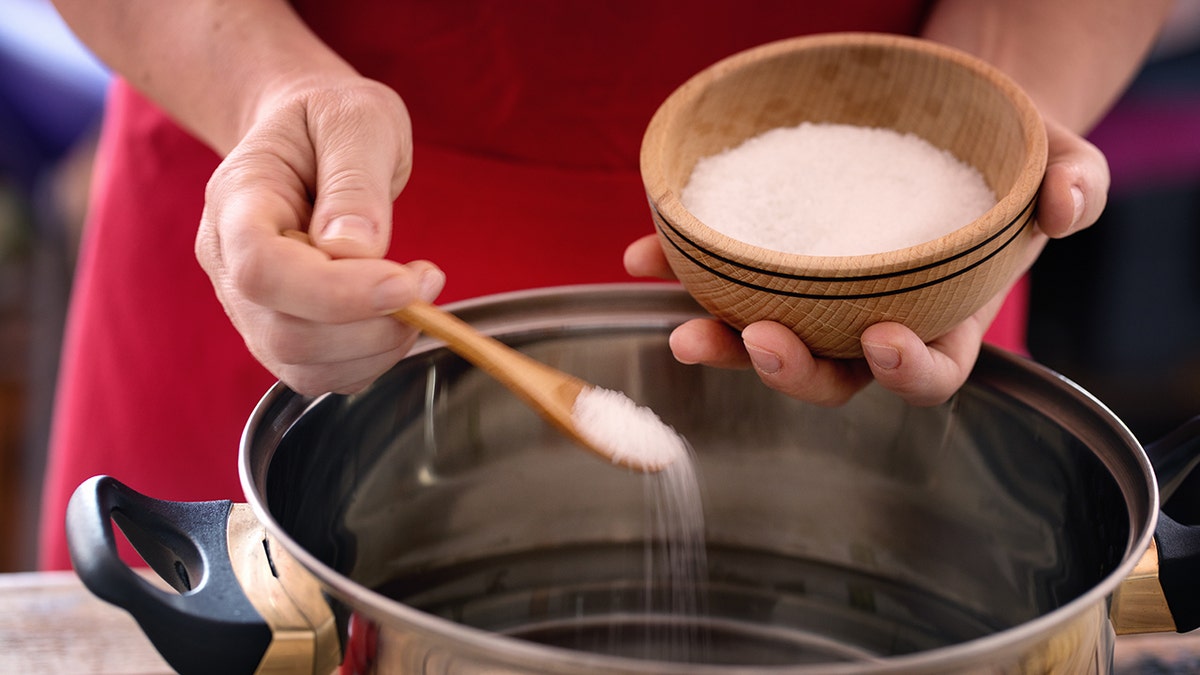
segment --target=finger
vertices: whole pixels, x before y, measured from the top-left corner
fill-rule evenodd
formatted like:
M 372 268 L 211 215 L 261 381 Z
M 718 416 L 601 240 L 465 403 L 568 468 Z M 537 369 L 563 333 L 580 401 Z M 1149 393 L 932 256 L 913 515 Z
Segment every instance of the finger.
M 926 344 L 913 332 L 899 323 L 886 322 L 867 327 L 861 338 L 865 357 L 874 377 L 884 388 L 894 392 L 913 405 L 930 406 L 945 402 L 964 384 L 977 358 L 982 338 L 982 330 L 974 320 L 969 320 L 942 337 Z
M 336 258 L 363 257 L 383 257 L 390 242 L 392 204 L 408 179 L 411 168 L 411 129 L 408 115 L 398 97 L 386 88 L 368 86 L 345 92 L 342 99 L 311 106 L 308 124 L 316 160 L 315 197 L 309 232 L 316 246 Z
M 1090 226 L 1096 222 L 1105 207 L 1111 180 L 1107 161 L 1102 152 L 1091 143 L 1058 124 L 1047 121 L 1049 149 L 1048 164 L 1039 195 L 1037 218 L 1039 228 L 1050 237 L 1061 238 Z
M 415 330 L 391 317 L 380 317 L 344 324 L 319 323 L 268 310 L 256 324 L 256 333 L 253 337 L 256 346 L 280 366 L 311 366 L 349 362 L 380 356 L 410 345 L 416 334 Z
M 349 394 L 392 366 L 405 354 L 417 337 L 418 332 L 390 317 L 377 317 L 345 324 L 326 324 L 300 319 L 254 303 L 238 294 L 219 294 L 252 354 L 271 372 L 298 392 L 310 395 L 330 391 Z
M 781 324 L 763 321 L 749 325 L 742 332 L 742 338 L 746 349 L 761 380 L 769 387 L 790 397 L 824 406 L 835 406 L 843 404 L 870 381 L 870 372 L 861 360 L 836 360 L 815 358 L 796 334 Z
M 388 260 L 371 258 L 353 258 L 335 259 L 314 247 L 288 237 L 265 233 L 258 228 L 238 231 L 223 244 L 223 251 L 228 283 L 235 285 L 234 294 L 243 296 L 251 302 L 305 320 L 329 323 L 345 323 L 383 315 L 405 306 L 417 299 L 432 301 L 442 289 L 446 276 L 435 266 L 423 260 L 403 265 Z
M 273 374 L 295 391 L 304 395 L 317 395 L 329 392 L 341 394 L 352 394 L 360 391 L 397 363 L 405 355 L 410 344 L 392 351 L 356 360 L 324 364 L 283 365 L 273 369 Z
M 241 296 L 227 301 L 231 317 L 238 326 L 251 353 L 273 374 L 300 393 L 315 394 L 331 391 L 347 393 L 370 382 L 374 377 L 388 369 L 405 355 L 418 336 L 418 331 L 390 317 L 379 317 L 341 325 L 322 324 L 300 319 L 251 303 Z
M 972 315 L 943 335 L 926 344 L 911 330 L 899 323 L 884 322 L 868 327 L 860 338 L 866 360 L 875 379 L 885 388 L 898 394 L 911 404 L 922 406 L 936 405 L 945 402 L 965 383 L 979 355 L 984 335 L 1003 305 L 1011 289 L 1011 285 L 1007 290 L 994 296 Z M 1030 256 L 1035 254 L 1036 245 L 1031 248 Z
M 715 367 L 735 369 L 749 367 L 750 363 L 740 339 L 735 331 L 725 323 L 714 319 L 692 319 L 682 324 L 672 331 L 669 340 L 669 345 L 676 359 L 684 364 L 702 364 Z
M 670 267 L 663 251 L 657 235 L 650 234 L 636 240 L 627 247 L 624 254 L 624 265 L 627 273 L 635 277 L 648 278 L 675 279 L 674 274 Z

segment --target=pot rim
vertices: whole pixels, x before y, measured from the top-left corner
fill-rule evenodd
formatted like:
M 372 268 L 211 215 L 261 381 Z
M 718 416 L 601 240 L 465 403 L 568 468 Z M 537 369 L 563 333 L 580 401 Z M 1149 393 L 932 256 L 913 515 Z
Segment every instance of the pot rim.
M 1159 490 L 1149 458 L 1132 432 L 1109 408 L 1077 384 L 1041 364 L 986 344 L 978 359 L 1000 390 L 1009 392 L 1030 381 L 1041 389 L 1021 390 L 1037 399 L 1037 409 L 1058 423 L 1069 417 L 1103 423 L 1104 429 L 1070 427 L 1072 431 L 1114 439 L 1130 451 L 1124 458 L 1100 457 L 1122 489 L 1130 519 L 1130 537 L 1122 560 L 1106 577 L 1083 594 L 1057 608 L 1014 627 L 960 643 L 921 652 L 848 663 L 765 667 L 756 670 L 784 675 L 911 672 L 922 673 L 979 663 L 982 656 L 1010 651 L 1045 640 L 1056 627 L 1070 622 L 1108 599 L 1151 545 L 1159 510 Z M 381 595 L 334 570 L 296 543 L 268 510 L 258 488 L 264 481 L 274 447 L 263 457 L 255 442 L 260 428 L 287 427 L 328 395 L 307 398 L 276 382 L 255 407 L 245 427 L 239 446 L 239 475 L 246 500 L 264 528 L 336 597 L 374 620 L 403 621 L 407 628 L 442 642 L 454 644 L 454 649 L 514 658 L 567 661 L 573 666 L 612 672 L 717 675 L 748 671 L 744 666 L 659 662 L 582 652 L 522 641 L 433 616 Z M 493 295 L 447 305 L 447 309 L 459 314 L 477 312 L 488 318 L 507 305 L 549 305 L 551 309 L 584 306 L 585 300 L 600 301 L 615 294 L 627 294 L 649 306 L 669 307 L 660 318 L 663 326 L 674 325 L 687 316 L 707 316 L 677 285 L 659 283 L 620 283 L 553 287 Z M 528 318 L 509 325 L 521 329 L 570 325 L 575 321 L 557 315 L 540 324 Z M 441 347 L 441 342 L 422 336 L 405 359 Z M 1139 508 L 1128 491 L 1140 484 L 1146 490 Z M 693 306 L 691 310 L 680 310 L 680 302 Z M 291 419 L 276 419 L 281 411 Z

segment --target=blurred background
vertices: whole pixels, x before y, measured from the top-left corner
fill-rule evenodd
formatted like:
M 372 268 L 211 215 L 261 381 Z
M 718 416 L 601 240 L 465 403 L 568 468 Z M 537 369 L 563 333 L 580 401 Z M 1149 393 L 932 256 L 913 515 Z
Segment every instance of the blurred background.
M 1088 389 L 1117 413 L 1145 443 L 1154 440 L 1200 412 L 1200 1 L 1177 0 L 1174 16 L 1168 22 L 1152 58 L 1120 101 L 1089 137 L 1106 154 L 1113 177 L 1108 206 L 1096 226 L 1063 240 L 1052 242 L 1035 267 L 1029 345 L 1033 356 Z
M 93 149 L 109 74 L 71 35 L 47 0 L 0 0 L 0 572 L 28 570 L 36 565 L 34 534 L 60 340 L 74 263 L 86 207 Z
M 1153 56 L 1130 90 L 1090 137 L 1108 155 L 1114 179 L 1108 207 L 1100 222 L 1088 231 L 1051 244 L 1034 269 L 1030 345 L 1034 358 L 1072 379 L 1106 403 L 1146 443 L 1200 413 L 1200 171 L 1200 0 L 1178 0 L 1176 13 Z M 34 569 L 34 532 L 59 348 L 76 251 L 83 226 L 94 143 L 109 74 L 70 35 L 46 0 L 0 0 L 0 573 Z

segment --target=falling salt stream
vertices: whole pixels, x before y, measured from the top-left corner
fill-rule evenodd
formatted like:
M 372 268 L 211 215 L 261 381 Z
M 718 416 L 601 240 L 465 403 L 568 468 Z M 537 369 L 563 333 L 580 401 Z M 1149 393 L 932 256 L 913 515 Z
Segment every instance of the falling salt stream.
M 707 572 L 703 507 L 700 486 L 693 453 L 686 440 L 648 408 L 639 406 L 621 393 L 597 387 L 588 387 L 578 396 L 571 416 L 581 434 L 599 447 L 608 448 L 614 462 L 660 469 L 643 473 L 646 518 L 644 558 L 644 637 L 641 658 L 679 662 L 702 662 L 707 651 L 707 641 L 700 627 L 707 608 L 703 594 Z M 614 632 L 609 642 L 616 644 L 622 641 Z
M 995 204 L 995 197 L 977 170 L 911 134 L 903 135 L 888 130 L 841 125 L 805 123 L 793 128 L 774 129 L 697 163 L 681 198 L 691 211 L 715 229 L 740 240 L 771 249 L 814 255 L 843 255 L 891 250 L 923 243 L 969 222 Z M 681 662 L 703 662 L 711 646 L 703 630 L 707 616 L 704 591 L 707 574 L 703 506 L 693 455 L 685 440 L 649 409 L 637 405 L 622 393 L 591 386 L 578 395 L 572 417 L 580 434 L 622 465 L 644 469 L 646 512 L 644 658 Z M 893 219 L 898 212 L 911 218 L 884 233 L 877 226 L 881 214 Z M 613 633 L 610 647 L 622 641 Z
M 646 622 L 647 634 L 645 658 L 678 662 L 704 662 L 708 641 L 701 627 L 707 611 L 704 592 L 707 569 L 703 507 L 700 486 L 691 449 L 686 448 L 678 457 L 661 471 L 644 477 L 647 509 L 646 580 L 646 611 L 649 617 L 660 612 L 667 614 L 665 622 Z M 657 653 L 649 653 L 657 646 Z

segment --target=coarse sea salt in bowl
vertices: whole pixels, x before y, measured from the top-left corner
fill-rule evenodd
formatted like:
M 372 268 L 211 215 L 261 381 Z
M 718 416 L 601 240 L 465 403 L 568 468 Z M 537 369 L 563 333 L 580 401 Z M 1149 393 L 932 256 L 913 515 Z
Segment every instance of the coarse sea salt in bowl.
M 927 341 L 937 338 L 1009 287 L 1031 262 L 1035 201 L 1047 163 L 1044 122 L 1029 97 L 1003 73 L 971 56 L 928 40 L 883 34 L 839 33 L 803 37 L 766 44 L 731 56 L 696 74 L 667 98 L 650 121 L 641 148 L 641 171 L 660 240 L 674 273 L 692 296 L 715 316 L 740 329 L 757 320 L 775 320 L 792 328 L 816 355 L 835 358 L 861 357 L 860 333 L 873 323 L 898 320 Z

